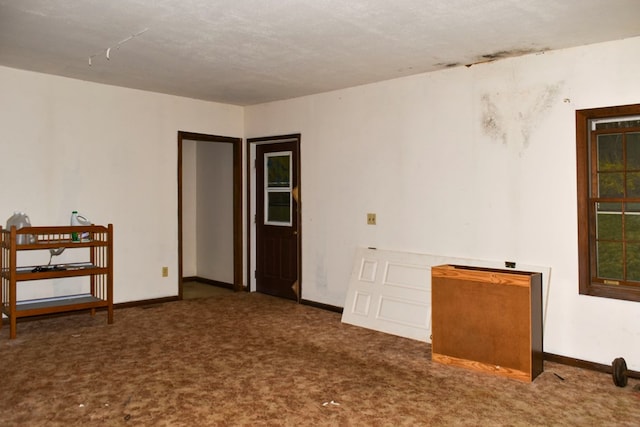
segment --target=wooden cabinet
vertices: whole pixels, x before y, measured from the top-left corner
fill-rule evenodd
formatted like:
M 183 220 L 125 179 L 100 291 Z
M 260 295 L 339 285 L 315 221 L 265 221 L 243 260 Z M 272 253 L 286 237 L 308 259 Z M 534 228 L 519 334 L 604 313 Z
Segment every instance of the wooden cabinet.
M 543 371 L 542 300 L 542 275 L 537 273 L 447 265 L 432 267 L 432 359 L 436 362 L 463 367 L 530 382 Z
M 97 308 L 105 308 L 108 313 L 108 324 L 113 323 L 113 225 L 106 226 L 93 225 L 52 227 L 24 227 L 18 230 L 14 226 L 9 230 L 0 228 L 0 269 L 1 275 L 0 297 L 2 313 L 8 317 L 10 325 L 10 338 L 16 338 L 16 323 L 18 318 L 71 311 L 90 310 L 93 316 Z M 48 279 L 60 279 L 80 276 L 89 276 L 89 291 L 81 294 L 26 301 L 17 301 L 17 290 L 21 282 Z M 63 248 L 67 251 L 82 251 L 85 261 L 61 264 L 18 266 L 18 254 L 24 251 L 44 251 L 55 250 Z M 74 233 L 84 237 L 78 241 L 71 240 Z

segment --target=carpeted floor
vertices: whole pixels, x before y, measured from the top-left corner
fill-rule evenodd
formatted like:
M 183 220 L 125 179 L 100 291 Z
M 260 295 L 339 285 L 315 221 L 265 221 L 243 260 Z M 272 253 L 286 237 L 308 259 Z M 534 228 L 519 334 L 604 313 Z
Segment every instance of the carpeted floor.
M 192 299 L 207 298 L 224 294 L 232 293 L 233 290 L 209 284 L 199 282 L 195 281 L 184 281 L 183 284 L 183 299 Z
M 384 426 L 513 425 L 638 426 L 640 418 L 640 392 L 635 379 L 625 388 L 615 387 L 609 375 L 546 362 L 545 372 L 530 384 L 432 363 L 428 344 L 342 324 L 338 314 L 259 294 L 229 293 L 203 299 L 186 300 L 151 306 L 115 310 L 115 323 L 107 326 L 105 313 L 98 313 L 94 319 L 86 313 L 19 323 L 17 340 L 9 340 L 6 324 L 0 335 L 0 418 L 5 426 Z

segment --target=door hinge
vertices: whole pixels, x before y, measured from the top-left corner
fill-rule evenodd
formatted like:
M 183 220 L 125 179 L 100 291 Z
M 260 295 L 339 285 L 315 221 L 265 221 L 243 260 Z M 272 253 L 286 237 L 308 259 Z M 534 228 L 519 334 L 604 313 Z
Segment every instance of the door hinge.
M 255 225 L 257 218 L 257 214 L 254 214 L 253 222 Z

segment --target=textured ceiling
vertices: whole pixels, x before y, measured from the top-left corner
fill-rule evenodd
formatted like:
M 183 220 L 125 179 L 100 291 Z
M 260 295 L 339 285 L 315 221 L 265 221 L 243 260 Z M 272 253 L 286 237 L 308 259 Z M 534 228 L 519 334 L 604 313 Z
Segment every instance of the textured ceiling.
M 0 0 L 0 65 L 103 83 L 238 105 L 249 105 L 317 93 L 451 67 L 473 64 L 503 57 L 632 37 L 640 36 L 640 0 L 241 0 Z

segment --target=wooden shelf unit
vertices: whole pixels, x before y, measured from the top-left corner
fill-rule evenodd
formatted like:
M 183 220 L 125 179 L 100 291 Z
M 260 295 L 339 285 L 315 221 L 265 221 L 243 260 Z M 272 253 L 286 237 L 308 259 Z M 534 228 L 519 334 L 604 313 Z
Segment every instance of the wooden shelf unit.
M 0 228 L 0 292 L 1 312 L 8 317 L 10 325 L 10 339 L 16 338 L 17 318 L 83 310 L 90 310 L 93 316 L 97 308 L 106 308 L 108 313 L 108 324 L 113 323 L 113 225 L 107 226 L 94 225 L 68 226 L 30 227 L 4 229 Z M 17 287 L 20 282 L 47 279 L 90 276 L 90 293 L 23 301 L 17 301 Z M 59 248 L 72 249 L 85 248 L 88 252 L 88 261 L 62 264 L 54 264 L 45 269 L 41 266 L 17 266 L 17 255 L 19 251 L 49 250 Z M 86 234 L 86 238 L 79 241 L 72 241 L 72 233 Z M 4 324 L 4 319 L 0 319 L 0 327 Z M 17 242 L 29 242 L 20 244 Z
M 432 361 L 458 366 L 529 382 L 533 381 L 543 370 L 542 301 L 542 274 L 538 273 L 448 265 L 432 267 Z

